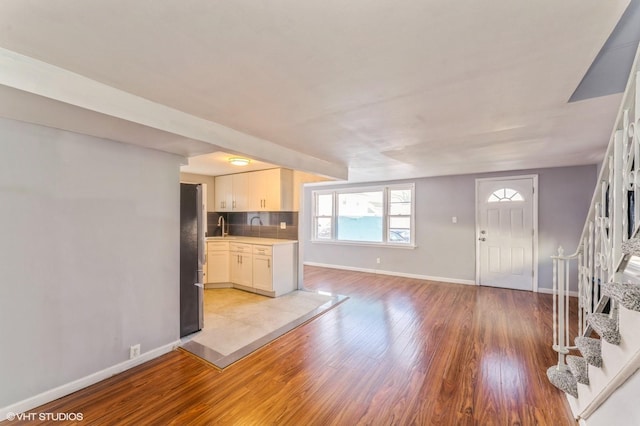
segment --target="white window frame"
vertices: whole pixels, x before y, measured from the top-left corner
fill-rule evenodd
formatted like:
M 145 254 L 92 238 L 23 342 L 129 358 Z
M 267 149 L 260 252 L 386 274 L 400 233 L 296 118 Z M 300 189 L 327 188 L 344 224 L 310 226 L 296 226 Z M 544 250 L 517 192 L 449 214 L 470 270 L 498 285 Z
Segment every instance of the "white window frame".
M 403 184 L 378 185 L 343 188 L 336 188 L 312 191 L 312 224 L 311 241 L 315 243 L 374 246 L 381 246 L 403 248 L 415 248 L 415 229 L 416 225 L 415 214 L 415 183 L 407 183 Z M 341 240 L 337 239 L 338 231 L 338 199 L 340 194 L 344 194 L 370 192 L 377 192 L 379 191 L 383 193 L 382 242 L 374 242 L 347 240 Z M 390 204 L 389 195 L 391 190 L 411 190 L 410 235 L 410 242 L 406 243 L 389 240 L 389 226 L 391 217 L 404 217 L 401 215 L 390 215 Z M 318 224 L 318 218 L 328 217 L 326 216 L 318 216 L 317 204 L 318 196 L 328 194 L 332 194 L 331 238 L 317 238 Z

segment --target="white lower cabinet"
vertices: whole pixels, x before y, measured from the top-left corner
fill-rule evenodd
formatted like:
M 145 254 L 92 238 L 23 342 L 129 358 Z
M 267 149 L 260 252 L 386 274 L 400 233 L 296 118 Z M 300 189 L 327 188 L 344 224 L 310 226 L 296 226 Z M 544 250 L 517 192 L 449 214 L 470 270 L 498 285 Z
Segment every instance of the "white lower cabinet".
M 229 242 L 217 242 L 207 242 L 206 276 L 205 283 L 226 283 L 230 281 L 229 270 Z
M 230 273 L 230 281 L 235 284 L 238 284 L 243 286 L 252 287 L 253 279 L 253 269 L 252 260 L 251 245 L 246 244 L 230 243 L 230 261 L 229 265 Z
M 253 287 L 260 290 L 269 291 L 273 291 L 272 255 L 272 247 L 255 245 L 253 247 Z
M 237 242 L 216 242 L 208 242 L 207 257 L 208 255 L 207 270 L 208 282 L 213 284 L 222 283 L 268 296 L 275 297 L 291 292 L 297 288 L 297 242 L 270 245 L 264 244 L 252 244 Z

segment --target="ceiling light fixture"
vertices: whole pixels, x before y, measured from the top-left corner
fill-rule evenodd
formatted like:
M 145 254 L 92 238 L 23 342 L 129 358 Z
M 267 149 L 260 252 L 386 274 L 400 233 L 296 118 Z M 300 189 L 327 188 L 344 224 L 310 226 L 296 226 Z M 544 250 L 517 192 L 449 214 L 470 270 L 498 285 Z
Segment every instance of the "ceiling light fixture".
M 229 160 L 230 164 L 237 166 L 245 166 L 249 164 L 251 160 L 244 158 L 234 157 L 236 158 L 230 158 Z

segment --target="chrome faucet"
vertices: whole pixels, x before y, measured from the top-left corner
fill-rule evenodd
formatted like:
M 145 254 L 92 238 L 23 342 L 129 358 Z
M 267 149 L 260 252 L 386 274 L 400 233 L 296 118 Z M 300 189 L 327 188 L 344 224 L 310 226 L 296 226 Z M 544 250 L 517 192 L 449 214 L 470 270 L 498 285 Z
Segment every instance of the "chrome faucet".
M 254 228 L 253 227 L 253 223 L 254 219 L 258 219 L 258 223 L 260 227 L 261 225 L 262 227 L 263 223 L 259 216 L 255 216 L 250 219 L 250 229 Z
M 218 221 L 218 227 L 221 227 L 221 236 L 224 237 L 228 235 L 228 231 L 226 234 L 225 231 L 225 221 L 223 216 L 221 215 L 220 214 Z

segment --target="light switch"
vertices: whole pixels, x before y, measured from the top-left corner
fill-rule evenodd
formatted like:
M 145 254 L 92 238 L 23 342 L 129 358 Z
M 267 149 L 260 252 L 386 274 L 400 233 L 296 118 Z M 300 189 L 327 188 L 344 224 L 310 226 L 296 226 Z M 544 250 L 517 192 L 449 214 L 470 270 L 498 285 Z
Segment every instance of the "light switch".
M 457 216 L 452 216 L 452 223 L 456 224 L 457 222 Z
M 286 229 L 286 222 L 280 222 L 280 229 Z

